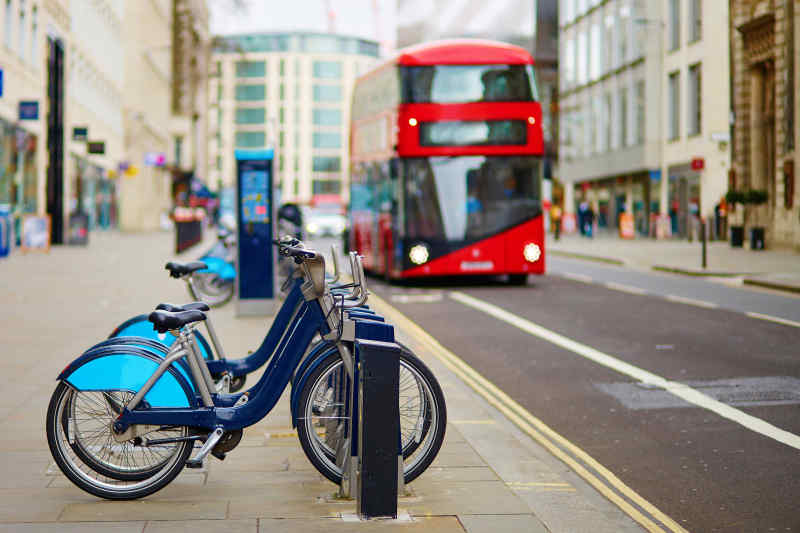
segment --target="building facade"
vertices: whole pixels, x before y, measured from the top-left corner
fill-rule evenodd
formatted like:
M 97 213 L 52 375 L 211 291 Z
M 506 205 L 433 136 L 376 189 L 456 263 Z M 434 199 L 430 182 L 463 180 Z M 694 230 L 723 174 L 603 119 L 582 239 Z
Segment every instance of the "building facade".
M 306 33 L 265 33 L 218 37 L 212 60 L 212 75 L 209 86 L 210 130 L 208 157 L 211 183 L 223 188 L 233 186 L 235 178 L 234 150 L 274 147 L 276 177 L 281 186 L 281 200 L 308 203 L 317 195 L 338 195 L 346 202 L 348 191 L 350 103 L 355 79 L 376 64 L 379 48 L 377 42 L 341 35 Z
M 600 228 L 617 229 L 622 215 L 631 221 L 638 235 L 691 237 L 698 232 L 700 217 L 712 218 L 725 190 L 730 161 L 728 130 L 729 93 L 728 88 L 727 5 L 711 0 L 562 0 L 560 15 L 560 178 L 564 185 L 565 212 L 571 215 L 579 205 L 591 207 Z M 578 227 L 583 226 L 579 212 Z
M 734 160 L 728 188 L 738 192 L 757 191 L 765 192 L 766 202 L 758 204 L 736 205 L 731 222 L 748 229 L 760 227 L 765 229 L 766 245 L 800 249 L 800 196 L 795 177 L 800 161 L 800 124 L 797 120 L 797 100 L 800 96 L 800 81 L 797 74 L 800 69 L 800 2 L 796 0 L 731 0 L 730 41 L 732 56 L 734 126 L 733 130 Z
M 171 131 L 176 113 L 171 106 L 173 80 L 180 81 L 182 73 L 175 74 L 171 63 L 175 5 L 188 4 L 193 33 L 200 33 L 208 43 L 208 17 L 203 0 L 6 0 L 0 4 L 0 68 L 4 72 L 0 102 L 0 215 L 10 211 L 16 240 L 20 237 L 20 221 L 25 214 L 49 215 L 52 244 L 83 241 L 92 230 L 116 227 L 133 231 L 157 228 L 160 216 L 171 204 L 171 180 L 164 168 L 174 164 Z M 205 64 L 193 61 L 194 70 L 186 76 L 201 83 L 207 71 Z M 205 93 L 190 115 L 205 117 Z M 205 148 L 205 123 L 195 129 L 204 136 L 198 144 Z M 194 47 L 208 54 L 208 45 Z

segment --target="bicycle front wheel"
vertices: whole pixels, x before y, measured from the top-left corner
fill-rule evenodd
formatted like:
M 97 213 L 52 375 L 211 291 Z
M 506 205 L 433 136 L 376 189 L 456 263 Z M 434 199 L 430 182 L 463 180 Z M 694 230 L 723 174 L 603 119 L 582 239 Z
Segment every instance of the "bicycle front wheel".
M 115 500 L 126 500 L 140 498 L 158 491 L 174 479 L 183 468 L 192 450 L 192 441 L 183 441 L 160 447 L 158 452 L 151 447 L 141 446 L 132 441 L 119 443 L 114 440 L 110 423 L 104 423 L 99 413 L 106 412 L 108 403 L 97 405 L 94 398 L 74 398 L 85 393 L 74 390 L 62 381 L 54 391 L 48 409 L 46 421 L 46 432 L 51 453 L 56 463 L 67 478 L 84 491 L 103 498 Z M 188 427 L 170 429 L 177 436 L 188 437 Z
M 342 439 L 348 419 L 345 406 L 344 395 L 350 388 L 350 381 L 344 369 L 343 362 L 338 353 L 333 353 L 324 360 L 308 379 L 300 396 L 298 411 L 301 418 L 297 421 L 298 437 L 305 453 L 317 470 L 334 483 L 341 484 L 342 472 L 336 460 L 337 450 L 342 444 Z M 399 395 L 401 442 L 404 466 L 404 481 L 409 483 L 418 477 L 436 457 L 443 441 L 446 425 L 446 407 L 441 388 L 430 370 L 403 345 L 400 356 Z

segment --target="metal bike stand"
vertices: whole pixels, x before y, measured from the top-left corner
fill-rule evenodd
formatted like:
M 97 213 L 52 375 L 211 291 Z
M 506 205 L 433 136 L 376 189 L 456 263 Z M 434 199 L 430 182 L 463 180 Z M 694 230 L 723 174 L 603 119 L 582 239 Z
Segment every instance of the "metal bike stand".
M 358 445 L 356 476 L 356 510 L 361 519 L 384 517 L 397 518 L 398 498 L 402 490 L 403 466 L 399 413 L 399 364 L 400 348 L 396 343 L 366 340 L 357 340 L 354 345 L 358 363 L 357 393 L 358 403 L 353 412 L 358 413 L 355 439 Z

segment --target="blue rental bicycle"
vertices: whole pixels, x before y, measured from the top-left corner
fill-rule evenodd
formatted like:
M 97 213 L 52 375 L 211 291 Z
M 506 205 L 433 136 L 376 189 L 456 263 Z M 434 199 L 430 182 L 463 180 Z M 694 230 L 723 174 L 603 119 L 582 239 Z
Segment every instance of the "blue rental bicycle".
M 327 467 L 330 479 L 341 481 L 341 467 L 332 456 L 342 443 L 337 441 L 347 423 L 349 375 L 342 370 L 353 369 L 352 345 L 356 339 L 394 341 L 394 328 L 382 321 L 344 315 L 347 308 L 354 310 L 366 302 L 367 293 L 360 263 L 355 273 L 361 289 L 358 301 L 346 300 L 344 295 L 332 293 L 325 285 L 324 261 L 318 252 L 280 243 L 279 253 L 298 263 L 298 275 L 291 278 L 288 295 L 272 327 L 280 333 L 264 373 L 256 385 L 241 394 L 216 393 L 211 374 L 194 341 L 193 329 L 206 318 L 203 310 L 155 311 L 148 318 L 158 332 L 171 332 L 176 340 L 165 355 L 156 341 L 135 338 L 103 341 L 72 362 L 61 374 L 47 412 L 47 436 L 52 455 L 64 474 L 83 490 L 108 499 L 131 499 L 146 496 L 168 484 L 186 466 L 200 466 L 209 453 L 221 459 L 239 443 L 244 428 L 254 424 L 269 413 L 294 375 L 299 390 L 293 416 L 304 451 L 321 472 Z M 408 398 L 417 404 L 414 411 L 405 411 L 412 429 L 408 436 L 401 435 L 405 481 L 413 480 L 433 461 L 442 443 L 446 422 L 446 409 L 440 387 L 428 369 L 414 358 L 401 361 L 401 389 L 403 385 L 402 367 L 410 377 Z M 331 345 L 307 363 L 306 350 L 317 333 Z M 204 443 L 194 458 L 189 458 L 196 442 Z

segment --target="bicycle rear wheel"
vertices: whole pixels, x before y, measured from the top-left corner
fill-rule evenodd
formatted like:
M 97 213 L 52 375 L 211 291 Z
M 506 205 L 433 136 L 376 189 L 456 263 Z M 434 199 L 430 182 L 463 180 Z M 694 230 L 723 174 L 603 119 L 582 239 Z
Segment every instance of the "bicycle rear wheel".
M 91 422 L 96 418 L 103 418 L 92 414 L 91 407 L 75 409 L 85 401 L 73 401 L 73 394 L 82 394 L 61 381 L 56 388 L 51 398 L 46 419 L 46 432 L 51 453 L 56 463 L 67 478 L 84 491 L 103 498 L 115 500 L 126 500 L 140 498 L 158 491 L 174 479 L 183 468 L 193 446 L 192 441 L 184 441 L 167 445 L 159 455 L 150 448 L 135 450 L 132 442 L 117 443 L 112 436 L 111 424 L 105 424 L 101 421 Z M 176 435 L 188 436 L 188 427 L 174 428 Z M 92 406 L 94 399 L 86 399 L 85 405 Z M 81 453 L 76 452 L 76 445 L 81 441 Z M 76 420 L 75 413 L 87 420 Z M 129 479 L 119 479 L 127 474 L 132 474 Z M 108 472 L 114 472 L 116 476 L 109 476 Z M 95 406 L 99 415 L 101 407 Z M 150 468 L 147 477 L 142 476 Z M 83 431 L 82 437 L 76 436 Z M 86 450 L 94 452 L 88 455 Z
M 343 362 L 337 352 L 329 356 L 312 374 L 307 381 L 300 396 L 298 412 L 301 418 L 297 421 L 298 437 L 307 456 L 317 470 L 330 480 L 337 484 L 341 483 L 342 475 L 341 469 L 336 463 L 336 451 L 340 445 L 347 418 L 342 393 L 349 388 L 349 379 L 344 370 Z M 405 482 L 410 483 L 424 471 L 436 457 L 443 441 L 446 425 L 446 408 L 441 388 L 430 370 L 406 348 L 402 347 L 400 359 L 400 420 Z
M 218 307 L 228 302 L 233 297 L 234 289 L 234 280 L 223 280 L 218 274 L 210 273 L 195 273 L 193 276 L 193 283 L 189 285 L 190 292 L 193 298 L 197 300 L 201 300 L 206 303 L 211 307 Z

